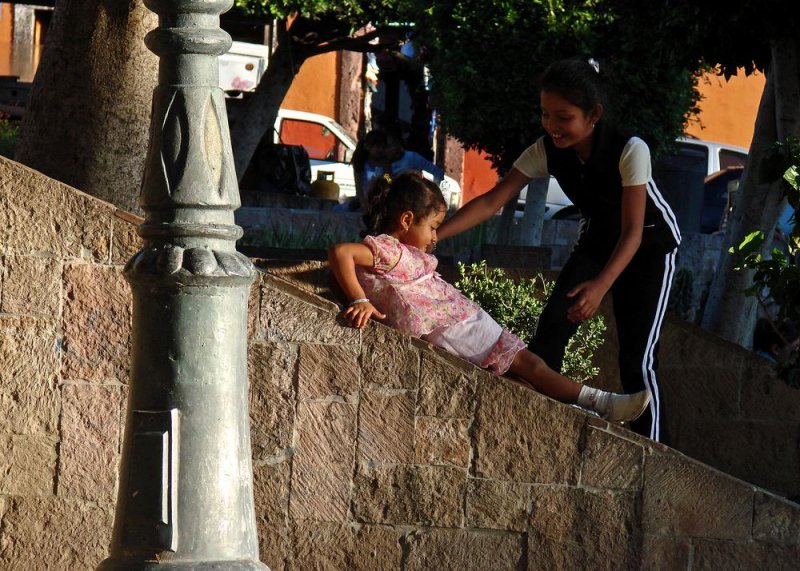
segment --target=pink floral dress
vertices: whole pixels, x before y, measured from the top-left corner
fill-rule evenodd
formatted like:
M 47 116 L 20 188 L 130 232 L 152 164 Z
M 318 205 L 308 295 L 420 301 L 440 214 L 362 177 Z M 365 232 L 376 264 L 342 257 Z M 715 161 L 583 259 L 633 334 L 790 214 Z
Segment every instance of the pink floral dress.
M 436 272 L 438 261 L 434 256 L 402 243 L 393 236 L 383 235 L 366 237 L 363 242 L 374 254 L 373 268 L 356 267 L 358 280 L 375 307 L 386 315 L 384 323 L 408 334 L 425 339 L 498 374 L 506 373 L 518 351 L 525 347 L 525 343 L 499 325 L 475 303 L 446 281 Z

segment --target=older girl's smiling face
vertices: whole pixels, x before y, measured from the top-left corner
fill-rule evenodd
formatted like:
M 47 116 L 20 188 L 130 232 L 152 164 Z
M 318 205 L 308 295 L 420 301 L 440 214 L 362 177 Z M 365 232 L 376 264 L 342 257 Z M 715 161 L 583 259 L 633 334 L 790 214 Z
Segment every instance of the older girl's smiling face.
M 556 148 L 573 148 L 578 154 L 581 159 L 586 160 L 591 154 L 594 125 L 602 114 L 602 106 L 598 104 L 592 112 L 588 113 L 581 108 L 573 104 L 556 93 L 549 91 L 542 91 L 540 95 L 543 128 L 551 138 Z

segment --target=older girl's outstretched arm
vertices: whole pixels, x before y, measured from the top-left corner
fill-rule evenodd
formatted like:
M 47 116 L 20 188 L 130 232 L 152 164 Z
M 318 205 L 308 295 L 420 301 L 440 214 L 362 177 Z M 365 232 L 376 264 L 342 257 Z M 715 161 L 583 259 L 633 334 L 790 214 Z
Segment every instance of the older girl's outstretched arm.
M 372 251 L 365 244 L 351 243 L 336 244 L 328 249 L 329 264 L 336 279 L 350 303 L 343 313 L 344 317 L 352 327 L 363 328 L 372 316 L 382 319 L 386 316 L 372 305 L 358 281 L 355 270 L 356 266 L 373 266 L 374 258 Z
M 437 230 L 437 237 L 441 240 L 460 233 L 473 227 L 488 219 L 513 198 L 519 194 L 522 188 L 530 182 L 531 178 L 512 167 L 508 174 L 504 177 L 488 192 L 472 200 L 441 225 Z

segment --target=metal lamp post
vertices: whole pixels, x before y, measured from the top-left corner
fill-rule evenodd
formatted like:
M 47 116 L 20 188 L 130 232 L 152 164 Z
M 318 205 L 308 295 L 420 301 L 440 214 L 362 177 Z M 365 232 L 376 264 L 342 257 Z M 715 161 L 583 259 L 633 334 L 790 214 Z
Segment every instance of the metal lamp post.
M 246 368 L 246 327 L 248 290 L 255 273 L 249 260 L 234 249 L 242 230 L 234 224 L 233 212 L 240 202 L 229 137 L 223 91 L 218 86 L 218 56 L 230 47 L 230 37 L 219 26 L 219 14 L 231 8 L 234 0 L 144 0 L 147 7 L 159 15 L 159 27 L 148 34 L 145 44 L 160 57 L 159 83 L 154 92 L 150 141 L 140 202 L 147 215 L 139 230 L 145 246 L 126 265 L 125 275 L 133 290 L 132 366 L 118 498 L 110 557 L 100 564 L 100 570 L 267 570 L 258 560 L 258 544 L 254 511 Z

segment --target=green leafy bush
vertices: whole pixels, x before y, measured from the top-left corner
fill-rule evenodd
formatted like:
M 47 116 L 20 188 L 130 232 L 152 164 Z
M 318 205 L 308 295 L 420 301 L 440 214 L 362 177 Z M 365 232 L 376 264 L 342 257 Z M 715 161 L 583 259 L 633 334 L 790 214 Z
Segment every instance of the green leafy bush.
M 13 159 L 16 147 L 19 137 L 19 127 L 17 122 L 13 122 L 2 116 L 0 116 L 0 155 L 9 158 Z
M 516 281 L 508 277 L 503 270 L 487 267 L 486 261 L 468 265 L 458 263 L 459 279 L 455 284 L 466 296 L 473 300 L 503 326 L 524 340 L 529 340 L 533 335 L 547 298 L 553 290 L 554 282 L 546 279 L 540 274 L 535 278 L 525 279 Z M 600 370 L 591 363 L 594 353 L 603 343 L 606 326 L 603 317 L 599 315 L 580 324 L 577 332 L 567 345 L 562 372 L 565 376 L 581 382 L 585 381 L 597 375 Z

